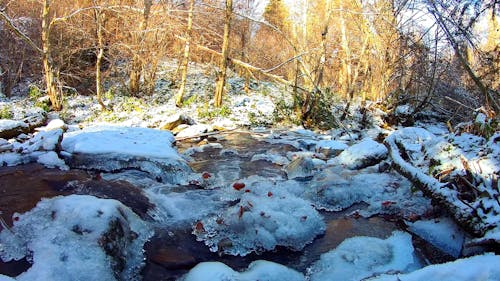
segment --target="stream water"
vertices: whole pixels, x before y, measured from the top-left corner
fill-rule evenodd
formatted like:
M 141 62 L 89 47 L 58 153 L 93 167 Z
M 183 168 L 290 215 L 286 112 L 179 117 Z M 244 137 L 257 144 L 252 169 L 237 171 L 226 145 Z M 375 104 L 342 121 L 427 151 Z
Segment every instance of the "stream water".
M 146 265 L 142 272 L 144 280 L 175 280 L 184 274 L 197 263 L 205 261 L 220 261 L 237 270 L 245 269 L 251 261 L 262 259 L 277 262 L 303 272 L 323 253 L 333 249 L 347 238 L 357 236 L 369 236 L 386 238 L 395 230 L 404 228 L 397 217 L 379 217 L 363 218 L 349 215 L 354 207 L 340 212 L 321 212 L 327 225 L 325 234 L 317 238 L 301 251 L 293 251 L 279 247 L 274 251 L 261 254 L 251 254 L 244 257 L 222 255 L 210 252 L 203 242 L 196 241 L 196 237 L 192 233 L 191 227 L 183 227 L 173 230 L 157 225 L 155 234 L 145 246 L 146 256 Z M 117 199 L 132 209 L 145 220 L 151 220 L 148 213 L 153 207 L 139 187 L 125 181 L 105 181 L 96 173 L 77 170 L 65 171 L 50 169 L 34 164 L 15 167 L 0 168 L 0 197 L 1 215 L 8 225 L 12 225 L 12 213 L 29 211 L 43 197 L 72 194 L 89 194 L 104 198 Z M 221 153 L 221 148 L 208 148 L 203 151 L 192 154 L 190 165 L 196 173 L 208 172 L 219 175 L 223 178 L 239 179 L 254 175 L 266 177 L 285 176 L 281 166 L 262 160 L 250 162 L 251 157 L 256 154 L 273 152 L 279 154 L 298 150 L 291 145 L 273 144 L 261 140 L 259 134 L 241 132 L 225 135 L 212 140 L 221 143 L 227 153 Z M 423 241 L 415 238 L 414 245 L 422 260 L 431 261 L 443 261 L 449 258 Z M 0 261 L 0 274 L 15 276 L 31 266 L 24 260 L 6 263 Z M 177 143 L 178 150 L 182 152 L 199 144 L 185 141 Z

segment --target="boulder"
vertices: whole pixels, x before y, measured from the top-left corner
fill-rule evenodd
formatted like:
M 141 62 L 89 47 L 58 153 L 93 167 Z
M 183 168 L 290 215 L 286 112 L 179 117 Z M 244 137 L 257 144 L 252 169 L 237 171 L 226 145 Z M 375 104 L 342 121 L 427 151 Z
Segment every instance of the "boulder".
M 192 125 L 195 122 L 192 119 L 182 114 L 175 114 L 170 116 L 164 121 L 162 125 L 160 125 L 160 129 L 164 130 L 168 130 L 170 131 L 182 124 Z
M 194 137 L 207 132 L 211 131 L 211 127 L 209 125 L 201 124 L 196 124 L 198 125 L 193 125 L 188 127 L 181 131 L 175 136 L 178 138 L 189 138 Z
M 25 122 L 13 120 L 5 119 L 0 119 L 0 138 L 8 139 L 13 138 L 23 133 L 29 133 L 30 129 L 30 127 Z
M 384 145 L 377 142 L 371 139 L 365 139 L 360 142 L 354 145 L 345 150 L 336 157 L 336 161 L 350 169 L 360 169 L 377 164 L 388 157 L 388 150 Z
M 349 146 L 342 142 L 333 140 L 321 140 L 316 143 L 316 152 L 324 154 L 327 157 L 333 157 L 337 156 L 343 151 L 348 148 L 348 147 Z

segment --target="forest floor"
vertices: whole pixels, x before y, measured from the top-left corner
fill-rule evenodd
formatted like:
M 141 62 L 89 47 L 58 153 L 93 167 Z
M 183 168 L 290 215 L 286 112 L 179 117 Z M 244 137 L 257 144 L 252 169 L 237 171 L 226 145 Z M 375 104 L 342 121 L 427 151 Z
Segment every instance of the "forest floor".
M 68 95 L 62 112 L 44 112 L 44 100 L 35 94 L 1 99 L 0 140 L 0 207 L 2 222 L 0 237 L 0 280 L 342 280 L 500 280 L 498 245 L 500 238 L 500 211 L 498 177 L 500 166 L 500 131 L 488 131 L 489 117 L 479 112 L 465 130 L 450 132 L 445 123 L 424 117 L 411 127 L 386 125 L 386 113 L 374 106 L 368 112 L 352 105 L 346 119 L 334 129 L 319 131 L 277 122 L 294 100 L 287 90 L 272 83 L 251 83 L 249 94 L 244 91 L 244 80 L 232 75 L 222 109 L 214 109 L 210 104 L 213 81 L 202 66 L 191 72 L 183 108 L 175 107 L 175 84 L 167 79 L 160 79 L 153 95 L 139 98 L 121 95 L 112 86 L 105 96 L 106 111 L 102 110 L 94 97 Z M 345 105 L 340 102 L 331 109 L 339 117 Z M 402 118 L 409 108 L 404 104 L 394 110 Z M 165 66 L 164 76 L 173 69 Z

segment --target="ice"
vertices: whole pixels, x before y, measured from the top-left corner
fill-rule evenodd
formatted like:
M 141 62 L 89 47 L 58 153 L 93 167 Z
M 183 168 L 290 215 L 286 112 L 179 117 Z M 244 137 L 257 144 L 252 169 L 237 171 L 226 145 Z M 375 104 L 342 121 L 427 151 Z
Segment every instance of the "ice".
M 3 275 L 0 274 L 0 281 L 16 281 L 15 279 L 7 276 Z
M 2 258 L 5 262 L 19 257 L 19 251 L 24 252 L 33 263 L 32 267 L 15 279 L 28 281 L 45 280 L 58 280 L 62 281 L 77 280 L 139 280 L 139 271 L 143 264 L 143 245 L 152 234 L 150 228 L 135 214 L 127 207 L 115 200 L 109 199 L 99 199 L 93 196 L 81 195 L 72 195 L 65 197 L 57 197 L 50 199 L 42 199 L 33 210 L 22 214 L 13 214 L 14 225 L 11 230 L 3 230 L 0 234 L 0 242 L 3 246 Z
M 337 248 L 321 255 L 320 260 L 315 263 L 309 270 L 311 281 L 333 281 L 337 280 L 342 281 L 354 281 L 363 280 L 368 277 L 392 271 L 403 272 L 408 272 L 418 268 L 418 263 L 415 257 L 410 235 L 396 230 L 390 237 L 385 240 L 372 237 L 355 237 L 344 240 Z
M 280 264 L 263 260 L 258 260 L 251 263 L 246 271 L 241 273 L 235 271 L 223 263 L 217 262 L 204 262 L 199 264 L 192 269 L 180 280 L 185 281 L 204 281 L 208 280 L 213 281 L 280 281 L 284 280 L 289 281 L 304 281 L 305 279 L 302 274 L 292 269 L 286 267 Z
M 284 167 L 284 169 L 287 175 L 288 179 L 302 179 L 306 178 L 311 177 L 317 172 L 315 168 L 315 164 L 311 158 L 300 156 L 291 161 L 288 165 Z
M 374 281 L 419 281 L 423 280 L 430 281 L 469 281 L 473 280 L 490 281 L 496 281 L 500 280 L 500 256 L 491 254 L 487 254 L 468 258 L 460 259 L 448 263 L 431 265 L 407 274 L 385 275 L 367 280 Z
M 351 146 L 339 154 L 334 160 L 338 163 L 343 165 L 350 169 L 359 169 L 374 165 L 387 157 L 388 152 L 386 147 L 382 144 L 378 143 L 371 139 L 367 138 L 356 144 Z
M 252 162 L 262 160 L 266 161 L 279 165 L 286 165 L 290 163 L 290 159 L 289 161 L 288 158 L 285 157 L 277 154 L 269 153 L 265 153 L 267 154 L 257 154 L 253 155 L 250 161 Z
M 433 220 L 420 220 L 413 223 L 407 222 L 405 223 L 409 226 L 409 230 L 448 254 L 456 258 L 460 256 L 464 240 L 464 234 L 450 218 L 444 217 Z
M 246 185 L 242 187 L 232 186 L 226 189 L 226 199 L 231 205 L 218 215 L 201 220 L 194 228 L 193 233 L 209 247 L 211 251 L 227 254 L 244 256 L 252 252 L 258 253 L 274 249 L 278 245 L 288 247 L 294 250 L 300 250 L 317 236 L 325 231 L 325 225 L 321 217 L 308 201 L 299 198 L 287 191 L 286 186 L 279 186 L 283 182 L 272 183 L 267 178 L 251 177 L 240 182 Z
M 321 152 L 327 156 L 335 156 L 342 152 L 344 150 L 348 148 L 348 147 L 349 146 L 342 142 L 333 140 L 321 140 L 316 143 L 316 150 L 317 152 Z
M 118 126 L 96 126 L 64 134 L 63 140 L 61 144 L 64 151 L 71 154 L 70 158 L 66 159 L 69 166 L 75 168 L 100 169 L 106 171 L 113 171 L 130 168 L 138 169 L 149 173 L 167 183 L 182 183 L 191 170 L 185 161 L 172 146 L 174 138 L 170 132 L 146 128 L 116 127 Z

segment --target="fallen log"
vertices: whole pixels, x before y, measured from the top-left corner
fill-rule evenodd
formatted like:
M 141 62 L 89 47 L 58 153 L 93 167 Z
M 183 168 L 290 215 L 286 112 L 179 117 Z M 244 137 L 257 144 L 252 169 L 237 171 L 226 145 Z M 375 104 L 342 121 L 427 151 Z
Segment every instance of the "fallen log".
M 403 159 L 401 155 L 406 152 L 400 150 L 404 145 L 399 141 L 397 131 L 385 139 L 384 143 L 388 149 L 390 157 L 392 158 L 392 165 L 398 172 L 409 180 L 424 193 L 424 195 L 432 199 L 434 205 L 442 206 L 453 217 L 455 221 L 467 231 L 478 238 L 483 237 L 487 231 L 498 226 L 484 220 L 479 216 L 475 207 L 469 203 L 460 199 L 458 191 L 453 188 L 452 183 L 442 183 L 433 177 L 428 175 Z

